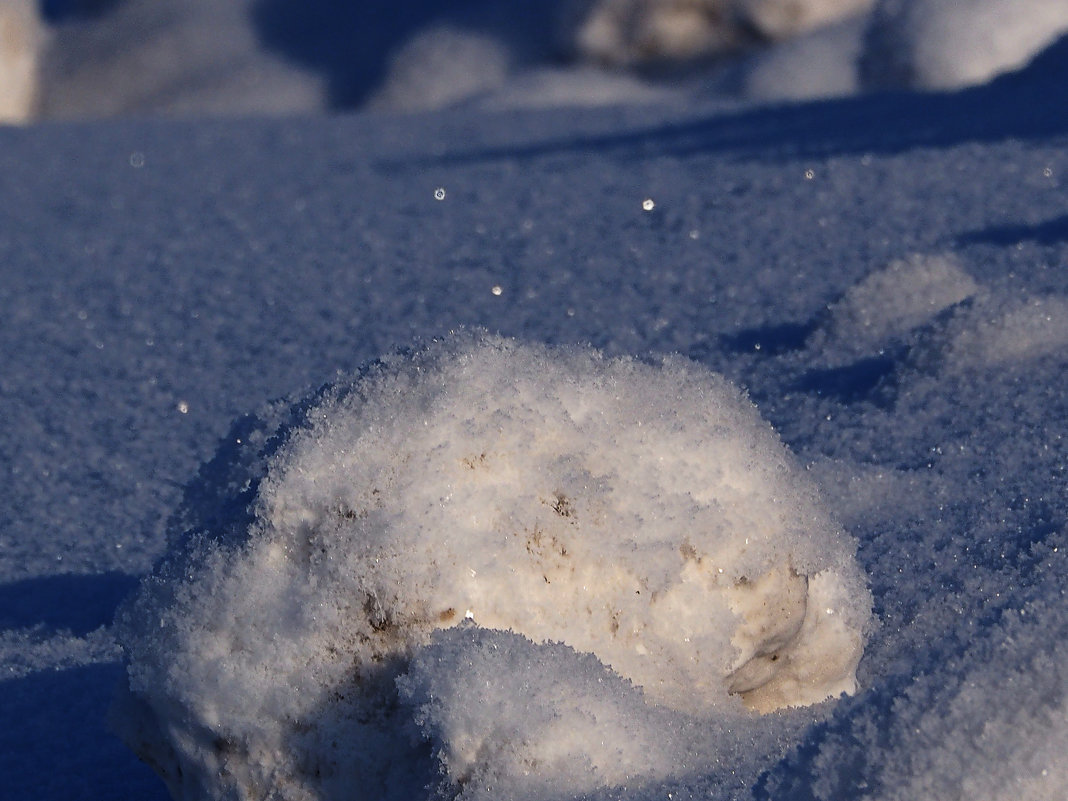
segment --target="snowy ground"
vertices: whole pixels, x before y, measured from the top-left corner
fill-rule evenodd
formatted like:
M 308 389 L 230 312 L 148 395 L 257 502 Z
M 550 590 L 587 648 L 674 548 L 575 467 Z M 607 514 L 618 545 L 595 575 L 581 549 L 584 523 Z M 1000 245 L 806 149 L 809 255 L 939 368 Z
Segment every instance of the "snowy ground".
M 503 110 L 464 108 L 421 114 L 214 120 L 73 122 L 0 129 L 0 339 L 0 454 L 9 474 L 0 491 L 0 796 L 13 799 L 166 798 L 164 785 L 110 732 L 106 711 L 123 671 L 110 627 L 115 608 L 165 551 L 169 524 L 198 470 L 241 429 L 240 416 L 353 371 L 393 348 L 471 325 L 539 344 L 590 343 L 612 355 L 679 352 L 741 385 L 822 488 L 824 506 L 857 538 L 878 621 L 859 666 L 857 695 L 781 718 L 781 736 L 770 740 L 752 723 L 757 752 L 677 771 L 643 786 L 617 782 L 602 797 L 1049 799 L 1064 787 L 1068 724 L 1065 605 L 1068 309 L 1068 120 L 1057 101 L 1068 75 L 1068 43 L 1061 40 L 1027 69 L 974 88 L 935 94 L 881 94 L 780 106 L 708 99 L 590 108 Z M 501 642 L 514 666 L 562 676 L 580 657 Z M 465 653 L 445 641 L 413 669 L 409 689 L 443 680 L 433 667 Z M 655 729 L 683 724 L 647 711 L 630 714 Z

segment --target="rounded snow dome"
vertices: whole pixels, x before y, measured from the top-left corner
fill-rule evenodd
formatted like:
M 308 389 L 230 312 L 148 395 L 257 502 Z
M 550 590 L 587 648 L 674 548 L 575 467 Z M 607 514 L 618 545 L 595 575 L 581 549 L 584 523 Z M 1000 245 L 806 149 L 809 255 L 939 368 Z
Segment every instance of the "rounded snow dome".
M 514 632 L 536 643 L 562 643 L 597 660 L 637 686 L 650 704 L 709 716 L 743 703 L 759 713 L 853 692 L 871 602 L 852 542 L 822 507 L 813 484 L 748 400 L 727 380 L 679 357 L 651 363 L 605 357 L 595 350 L 527 345 L 489 335 L 463 334 L 376 362 L 354 380 L 338 384 L 226 445 L 237 452 L 216 487 L 219 506 L 248 506 L 239 524 L 223 525 L 224 514 L 199 513 L 203 531 L 184 540 L 124 611 L 120 629 L 129 660 L 129 681 L 119 711 L 125 738 L 167 778 L 176 797 L 194 797 L 224 775 L 242 798 L 280 779 L 302 788 L 368 758 L 367 739 L 403 730 L 394 682 L 435 631 L 465 624 Z

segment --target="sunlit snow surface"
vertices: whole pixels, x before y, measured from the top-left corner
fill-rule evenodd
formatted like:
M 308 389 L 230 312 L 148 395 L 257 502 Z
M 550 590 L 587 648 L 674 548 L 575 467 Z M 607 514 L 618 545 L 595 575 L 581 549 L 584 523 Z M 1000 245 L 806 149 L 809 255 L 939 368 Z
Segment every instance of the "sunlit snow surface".
M 243 483 L 215 475 L 265 402 L 336 381 L 385 353 L 463 326 L 481 326 L 535 344 L 593 343 L 610 357 L 678 352 L 742 387 L 819 487 L 822 506 L 855 538 L 877 618 L 858 668 L 859 691 L 836 702 L 763 716 L 721 738 L 712 727 L 695 733 L 723 747 L 652 778 L 588 791 L 603 797 L 764 799 L 1051 798 L 1063 787 L 1067 741 L 1065 563 L 1068 298 L 1067 123 L 1051 97 L 1065 84 L 1065 46 L 1059 43 L 1027 71 L 982 88 L 929 96 L 897 95 L 779 107 L 693 105 L 590 111 L 177 123 L 119 122 L 0 131 L 0 266 L 2 517 L 0 521 L 0 658 L 0 771 L 4 798 L 166 798 L 165 786 L 106 727 L 107 708 L 124 672 L 109 626 L 115 608 L 192 521 L 212 527 L 243 515 Z M 457 627 L 433 636 L 399 690 L 412 712 L 413 761 L 390 764 L 413 787 L 449 794 L 430 757 L 436 751 L 461 767 L 492 764 L 514 797 L 573 798 L 594 760 L 526 781 L 523 760 L 552 746 L 553 710 L 576 705 L 551 694 L 561 665 L 586 665 L 571 687 L 597 681 L 599 666 L 566 645 L 543 645 L 498 631 Z M 635 732 L 650 721 L 621 678 L 602 672 L 599 688 L 578 694 L 582 707 Z M 449 682 L 477 683 L 484 703 L 498 705 L 502 734 L 454 703 Z M 609 763 L 640 767 L 694 740 L 695 730 L 677 722 L 654 750 Z M 508 758 L 480 763 L 451 746 L 461 740 L 514 744 Z

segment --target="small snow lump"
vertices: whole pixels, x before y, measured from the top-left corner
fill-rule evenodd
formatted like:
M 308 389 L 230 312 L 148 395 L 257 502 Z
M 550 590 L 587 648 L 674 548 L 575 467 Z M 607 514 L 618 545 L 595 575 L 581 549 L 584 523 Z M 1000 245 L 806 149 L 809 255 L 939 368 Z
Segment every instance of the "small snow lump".
M 444 780 L 443 753 L 467 775 L 517 775 L 488 752 L 450 741 L 450 732 L 495 730 L 482 703 L 487 673 L 434 678 L 456 660 L 434 657 L 433 633 L 459 626 L 510 632 L 533 644 L 560 643 L 564 651 L 512 646 L 512 674 L 552 672 L 575 698 L 602 670 L 611 670 L 644 701 L 562 705 L 588 730 L 599 708 L 636 716 L 631 727 L 646 732 L 675 715 L 758 720 L 757 714 L 852 693 L 872 603 L 850 539 L 822 506 L 812 482 L 743 394 L 725 379 L 685 359 L 613 359 L 586 348 L 530 345 L 481 333 L 461 333 L 418 349 L 396 353 L 294 405 L 276 405 L 241 424 L 203 471 L 184 518 L 190 528 L 122 612 L 117 626 L 129 667 L 113 716 L 126 741 L 163 776 L 175 798 L 351 798 L 354 786 L 367 798 L 420 798 Z M 602 745 L 596 753 L 558 757 L 569 769 L 553 779 L 586 789 L 622 780 L 641 768 L 609 767 Z M 465 723 L 425 727 L 429 705 L 461 711 Z M 560 661 L 574 660 L 572 688 Z M 590 765 L 590 777 L 574 774 L 577 764 Z M 648 771 L 663 776 L 666 757 Z M 519 730 L 515 741 L 536 742 Z

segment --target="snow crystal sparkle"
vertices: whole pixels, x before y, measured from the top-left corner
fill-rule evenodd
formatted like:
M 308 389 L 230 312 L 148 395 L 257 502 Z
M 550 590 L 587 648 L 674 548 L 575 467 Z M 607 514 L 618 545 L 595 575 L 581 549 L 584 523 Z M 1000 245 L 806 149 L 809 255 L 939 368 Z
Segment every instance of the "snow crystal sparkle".
M 179 547 L 124 612 L 120 628 L 130 663 L 122 726 L 127 741 L 166 778 L 175 797 L 258 797 L 268 785 L 280 799 L 334 798 L 356 785 L 375 798 L 419 791 L 408 767 L 428 745 L 410 742 L 414 721 L 445 767 L 447 781 L 470 783 L 472 775 L 551 775 L 577 791 L 625 780 L 630 774 L 666 775 L 683 763 L 670 753 L 643 765 L 611 764 L 616 730 L 668 743 L 640 709 L 674 710 L 716 719 L 759 711 L 812 703 L 853 690 L 871 603 L 849 539 L 821 506 L 812 485 L 750 403 L 727 380 L 680 358 L 649 364 L 578 348 L 554 349 L 466 333 L 417 351 L 384 357 L 357 377 L 265 418 L 289 421 L 253 433 L 211 493 L 232 509 L 231 488 L 254 488 L 248 521 L 219 524 L 226 514 L 201 511 L 208 530 Z M 467 740 L 490 727 L 478 718 L 486 681 L 427 674 L 428 664 L 466 664 L 481 640 L 456 640 L 440 660 L 422 658 L 418 678 L 405 677 L 436 631 L 465 623 L 512 633 L 510 672 L 558 670 L 551 684 L 574 697 L 559 712 L 578 716 L 607 740 L 582 739 L 544 744 L 545 732 L 515 730 L 516 748 L 477 749 Z M 582 700 L 593 674 L 608 668 L 645 700 Z M 556 755 L 524 767 L 509 762 L 519 753 Z M 629 729 L 606 723 L 625 713 Z M 582 764 L 598 766 L 594 774 L 575 773 Z

